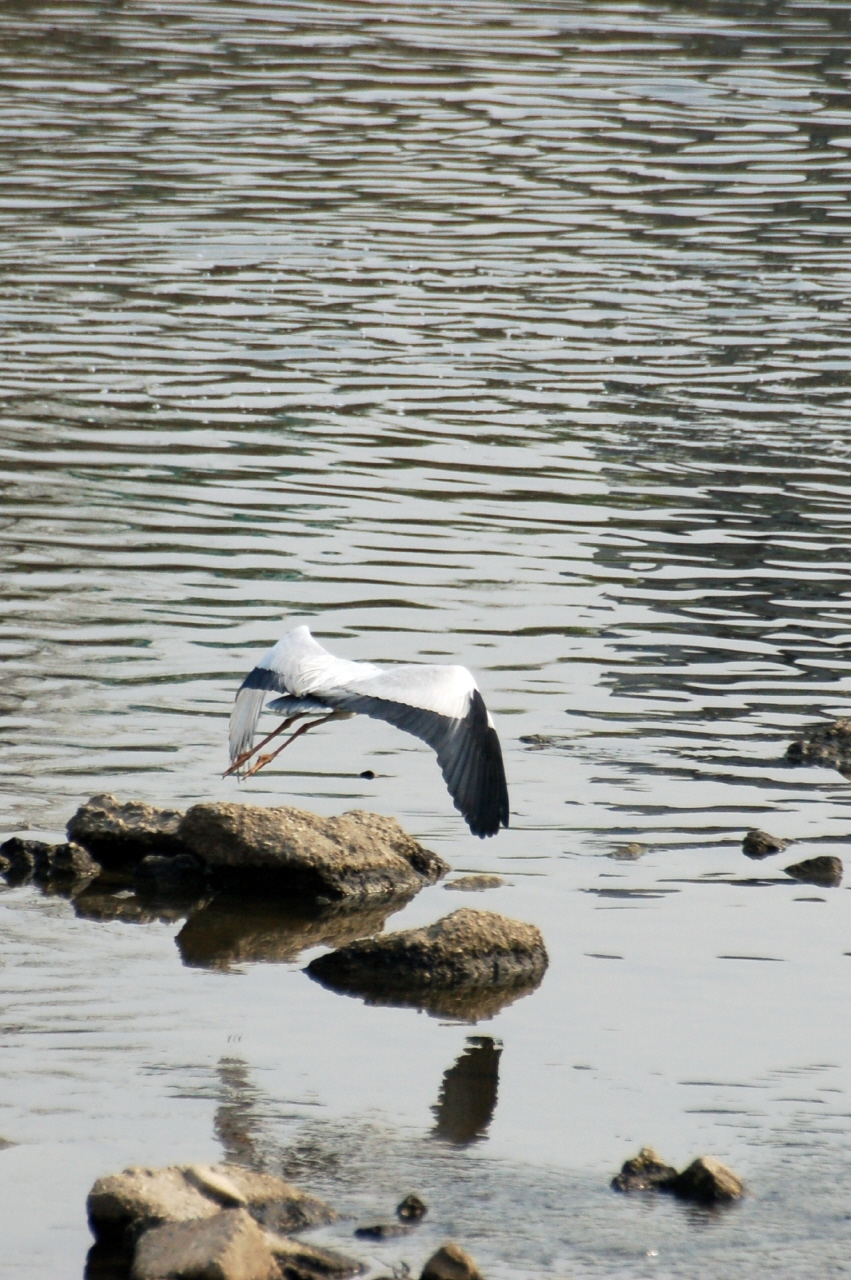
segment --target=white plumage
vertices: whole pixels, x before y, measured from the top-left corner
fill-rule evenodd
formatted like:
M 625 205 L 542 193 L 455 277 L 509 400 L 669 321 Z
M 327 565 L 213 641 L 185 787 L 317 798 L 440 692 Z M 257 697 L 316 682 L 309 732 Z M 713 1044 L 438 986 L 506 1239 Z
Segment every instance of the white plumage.
M 475 835 L 490 836 L 508 824 L 508 796 L 500 745 L 493 723 L 471 673 L 459 665 L 404 664 L 388 668 L 336 658 L 312 637 L 307 626 L 302 625 L 287 634 L 261 658 L 239 689 L 230 722 L 230 772 L 238 772 L 261 747 L 296 720 L 315 714 L 323 720 L 361 714 L 387 721 L 427 742 L 435 751 L 451 797 Z M 285 716 L 283 723 L 256 748 L 252 747 L 260 713 L 269 692 L 280 694 L 267 705 Z M 303 725 L 272 754 L 259 757 L 248 773 L 257 771 L 292 740 L 320 721 L 314 720 Z

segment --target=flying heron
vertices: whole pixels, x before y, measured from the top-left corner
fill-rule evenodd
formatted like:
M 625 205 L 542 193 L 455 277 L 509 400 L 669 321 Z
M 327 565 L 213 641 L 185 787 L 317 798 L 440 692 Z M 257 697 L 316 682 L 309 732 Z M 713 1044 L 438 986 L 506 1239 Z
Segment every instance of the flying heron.
M 298 737 L 319 724 L 360 714 L 383 720 L 423 740 L 435 751 L 449 794 L 475 836 L 492 836 L 509 823 L 508 794 L 499 738 L 471 672 L 458 665 L 403 664 L 384 669 L 371 663 L 337 659 L 312 637 L 307 626 L 301 625 L 289 632 L 263 656 L 239 688 L 230 720 L 229 744 L 231 765 L 226 773 L 248 777 L 263 768 Z M 255 729 L 268 692 L 279 694 L 267 706 L 285 717 L 276 729 L 254 747 Z M 270 753 L 257 755 L 266 745 L 300 719 L 306 721 Z

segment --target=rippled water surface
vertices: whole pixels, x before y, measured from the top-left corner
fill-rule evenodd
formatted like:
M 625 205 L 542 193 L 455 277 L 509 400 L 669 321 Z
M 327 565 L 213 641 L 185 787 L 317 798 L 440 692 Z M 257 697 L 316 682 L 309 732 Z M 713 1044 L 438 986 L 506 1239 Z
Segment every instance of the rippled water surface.
M 132 1164 L 232 1157 L 297 1177 L 351 1214 L 328 1235 L 384 1271 L 452 1236 L 469 1247 L 490 1277 L 830 1277 L 848 1274 L 851 924 L 845 892 L 789 881 L 782 866 L 847 845 L 849 783 L 833 770 L 786 767 L 784 748 L 799 727 L 848 710 L 851 629 L 850 8 L 814 2 L 303 3 L 121 0 L 18 4 L 0 5 L 0 293 L 2 297 L 2 831 L 58 838 L 79 802 L 97 791 L 183 806 L 204 798 L 299 804 L 327 814 L 358 806 L 393 815 L 460 872 L 497 872 L 508 883 L 474 898 L 429 888 L 389 924 L 420 924 L 472 902 L 540 925 L 552 960 L 542 988 L 475 1026 L 362 1003 L 318 988 L 301 970 L 326 936 L 230 922 L 224 953 L 188 952 L 183 920 L 86 919 L 67 901 L 23 886 L 0 893 L 2 984 L 0 1275 L 80 1277 L 88 1247 L 84 1195 L 95 1176 Z M 469 836 L 425 747 L 384 725 L 360 720 L 316 731 L 243 789 L 221 777 L 232 692 L 261 650 L 302 620 L 341 656 L 381 661 L 456 660 L 474 669 L 502 736 L 511 792 L 511 829 L 484 843 Z M 741 1207 L 717 1216 L 614 1196 L 608 1178 L 644 1142 L 680 1166 L 704 1150 L 735 1166 L 752 1191 Z M 433 1207 L 417 1238 L 360 1247 L 351 1222 L 383 1217 L 415 1186 Z M 741 856 L 742 833 L 755 825 L 798 843 L 759 865 Z M 607 856 L 635 841 L 646 850 L 637 860 Z

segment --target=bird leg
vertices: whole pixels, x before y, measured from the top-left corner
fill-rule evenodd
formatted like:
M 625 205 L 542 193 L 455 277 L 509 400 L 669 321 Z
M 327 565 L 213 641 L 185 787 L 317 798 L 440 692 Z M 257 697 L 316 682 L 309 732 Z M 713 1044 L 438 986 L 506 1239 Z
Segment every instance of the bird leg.
M 335 710 L 324 716 L 306 723 L 301 726 L 274 751 L 269 754 L 260 756 L 252 766 L 243 776 L 247 778 L 255 774 L 269 763 L 297 738 L 312 728 L 335 718 L 339 718 L 339 713 Z
M 243 765 L 274 738 L 287 729 L 298 719 L 309 713 L 302 712 L 284 719 L 274 730 L 253 747 L 242 753 L 236 758 L 222 776 L 226 777 L 240 770 Z

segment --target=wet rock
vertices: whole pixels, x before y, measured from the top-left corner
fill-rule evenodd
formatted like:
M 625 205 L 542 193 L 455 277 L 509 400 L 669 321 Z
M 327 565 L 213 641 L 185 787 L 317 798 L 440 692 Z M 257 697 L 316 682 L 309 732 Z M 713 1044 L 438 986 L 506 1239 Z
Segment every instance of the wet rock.
M 645 1191 L 651 1189 L 668 1189 L 677 1177 L 677 1170 L 672 1166 L 666 1164 L 653 1148 L 643 1147 L 637 1155 L 623 1164 L 620 1172 L 613 1179 L 611 1185 L 613 1189 L 625 1192 Z
M 300 1241 L 267 1233 L 266 1239 L 279 1269 L 277 1274 L 285 1280 L 335 1280 L 357 1274 L 365 1269 L 361 1263 L 340 1253 Z
M 390 1223 L 381 1223 L 357 1228 L 354 1233 L 357 1238 L 368 1239 L 378 1241 L 408 1235 L 415 1229 L 412 1224 L 400 1222 L 392 1222 Z
M 209 1218 L 227 1208 L 245 1208 L 265 1227 L 277 1231 L 297 1230 L 334 1220 L 337 1216 L 334 1210 L 320 1200 L 271 1175 L 256 1173 L 236 1165 L 195 1165 L 154 1168 L 133 1168 L 96 1180 L 87 1200 L 89 1222 L 95 1239 L 125 1241 L 156 1225 Z
M 614 847 L 607 856 L 615 860 L 630 861 L 635 861 L 643 855 L 645 851 L 644 846 L 636 842 L 632 842 Z
M 45 882 L 68 882 L 78 886 L 97 878 L 102 870 L 101 865 L 79 844 L 69 842 L 51 847 L 45 864 L 36 869 L 36 879 Z
M 834 768 L 846 775 L 851 774 L 851 718 L 841 718 L 832 723 L 816 725 L 787 747 L 786 758 L 791 764 L 804 764 L 821 765 Z
M 835 887 L 840 884 L 843 874 L 843 865 L 839 857 L 822 855 L 789 866 L 784 869 L 785 873 L 795 880 L 827 887 Z
M 745 835 L 742 845 L 742 852 L 751 859 L 761 859 L 784 850 L 792 842 L 771 835 L 759 829 L 751 829 Z
M 132 1280 L 238 1280 L 279 1280 L 280 1271 L 263 1231 L 243 1208 L 217 1212 L 212 1218 L 167 1224 L 151 1228 L 143 1234 L 137 1245 L 131 1273 Z
M 732 1201 L 740 1198 L 744 1193 L 744 1184 L 733 1171 L 713 1157 L 704 1156 L 698 1158 L 666 1187 L 680 1198 L 707 1204 Z
M 0 857 L 5 863 L 1 873 L 11 885 L 23 884 L 32 879 L 41 886 L 80 887 L 98 876 L 102 869 L 86 850 L 76 843 L 53 844 L 14 837 L 0 845 Z
M 0 845 L 0 856 L 4 859 L 5 865 L 0 873 L 10 885 L 16 886 L 24 883 L 32 877 L 37 867 L 46 864 L 52 846 L 48 843 L 16 837 L 12 837 Z
M 142 859 L 135 869 L 134 884 L 137 893 L 140 897 L 148 899 L 195 900 L 204 892 L 206 885 L 206 874 L 202 863 L 191 854 L 164 856 L 151 854 Z
M 455 1016 L 465 1016 L 467 1007 L 493 1009 L 538 985 L 549 963 L 541 933 L 535 926 L 511 920 L 494 913 L 463 908 L 427 927 L 392 933 L 384 937 L 361 941 L 314 959 L 307 968 L 307 974 L 332 989 L 384 1002 L 408 1004 Z
M 484 874 L 461 876 L 444 886 L 446 890 L 475 892 L 500 887 L 505 884 L 504 879 L 496 875 Z
M 268 808 L 230 803 L 210 803 L 190 807 L 179 827 L 181 841 L 229 884 L 256 881 L 314 900 L 371 899 L 410 895 L 441 878 L 450 869 L 441 859 L 418 844 L 394 819 L 356 810 L 328 819 L 290 807 Z
M 268 897 L 222 894 L 191 915 L 175 939 L 185 965 L 222 969 L 246 962 L 292 962 L 305 949 L 321 945 L 338 946 L 381 932 L 389 914 L 401 907 L 407 899 L 368 905 L 340 903 L 324 907 L 301 907 Z
M 426 1263 L 421 1274 L 420 1280 L 484 1280 L 472 1257 L 457 1245 L 449 1242 L 436 1251 Z
M 161 809 L 136 801 L 120 803 L 114 795 L 102 794 L 93 797 L 80 807 L 68 823 L 67 832 L 69 840 L 82 844 L 100 862 L 107 868 L 122 867 L 137 862 L 149 854 L 170 855 L 189 852 L 177 834 L 183 814 L 177 810 Z
M 400 1202 L 396 1209 L 397 1216 L 404 1222 L 419 1221 L 427 1215 L 428 1208 L 425 1202 L 415 1193 L 411 1193 Z

